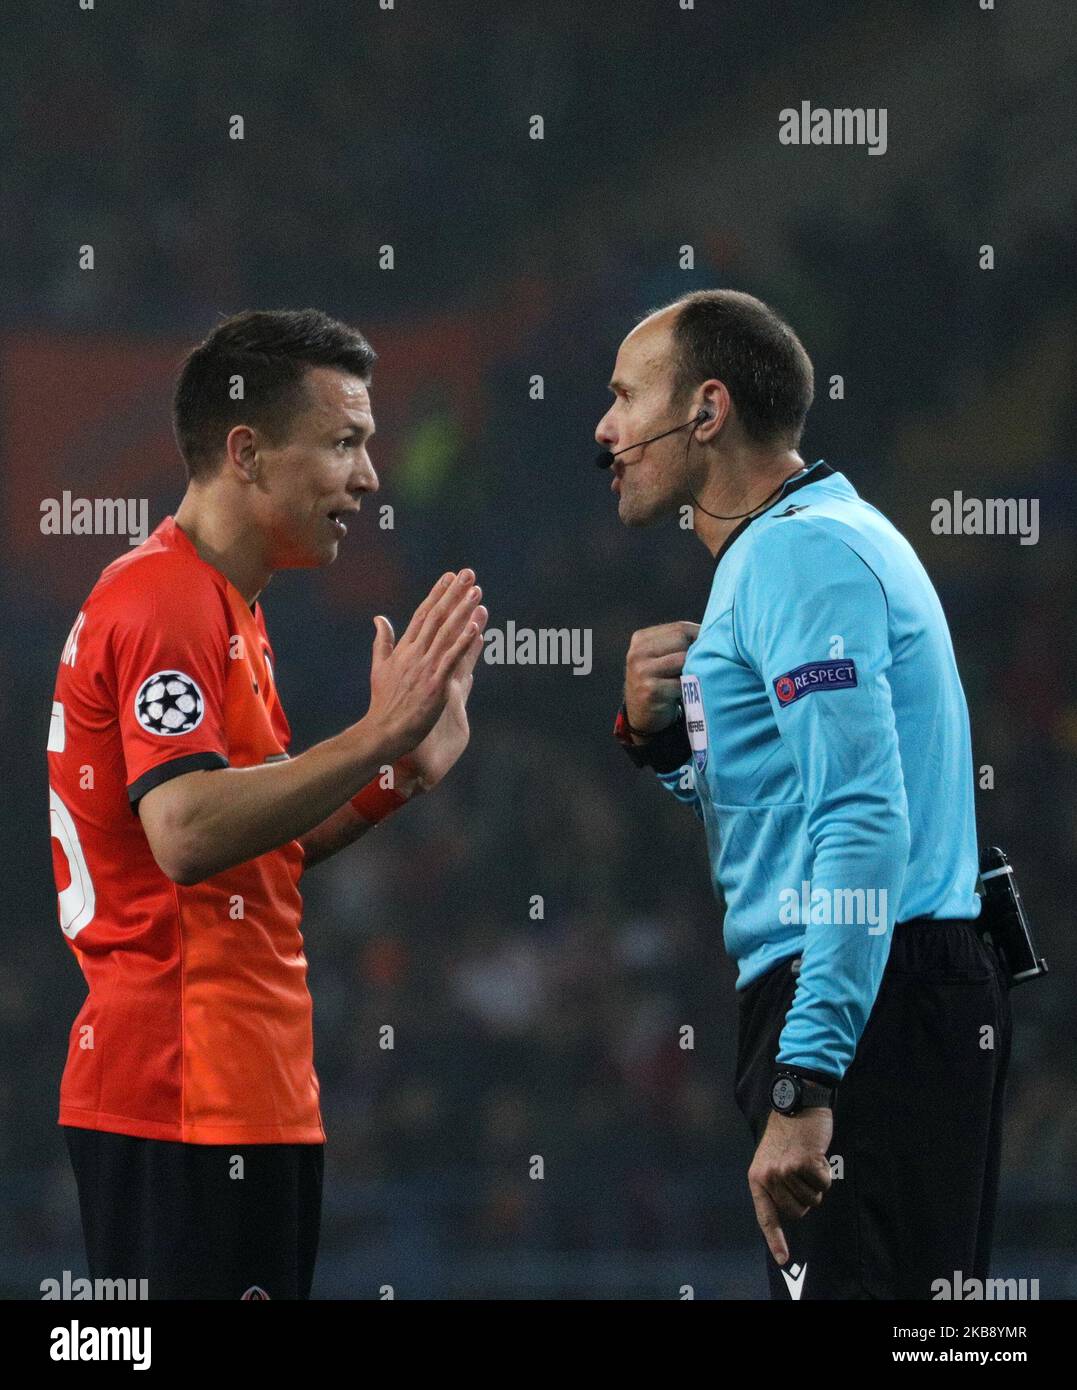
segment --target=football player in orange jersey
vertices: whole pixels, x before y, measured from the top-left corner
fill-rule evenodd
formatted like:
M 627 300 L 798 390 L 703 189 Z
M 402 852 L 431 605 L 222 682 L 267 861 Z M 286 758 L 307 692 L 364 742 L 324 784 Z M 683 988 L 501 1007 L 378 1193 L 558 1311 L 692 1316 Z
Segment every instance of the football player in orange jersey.
M 386 616 L 375 617 L 370 704 L 361 719 L 294 758 L 258 596 L 276 570 L 330 564 L 363 498 L 379 488 L 367 447 L 374 432 L 369 383 L 376 355 L 359 332 L 315 310 L 244 313 L 225 320 L 185 360 L 175 394 L 174 427 L 190 480 L 180 507 L 142 544 L 106 568 L 77 616 L 59 665 L 49 742 L 50 806 L 61 926 L 85 975 L 89 994 L 72 1028 L 59 1112 L 76 1175 L 91 1277 L 147 1279 L 150 1298 L 307 1298 L 318 1240 L 324 1143 L 302 933 L 300 879 L 305 869 L 356 839 L 413 795 L 434 789 L 468 745 L 467 701 L 488 615 L 470 568 L 440 577 L 398 641 Z

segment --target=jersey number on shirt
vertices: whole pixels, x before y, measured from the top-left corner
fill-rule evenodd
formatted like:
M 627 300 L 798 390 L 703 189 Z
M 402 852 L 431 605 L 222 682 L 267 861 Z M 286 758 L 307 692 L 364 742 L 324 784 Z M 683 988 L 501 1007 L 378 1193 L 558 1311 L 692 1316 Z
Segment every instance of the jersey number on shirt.
M 96 905 L 94 888 L 74 820 L 69 810 L 54 789 L 50 785 L 50 823 L 51 835 L 59 844 L 67 861 L 69 872 L 69 885 L 58 892 L 59 919 L 63 932 L 72 940 L 93 919 Z M 48 752 L 63 752 L 65 747 L 63 704 L 54 701 L 48 743 Z
M 71 813 L 54 790 L 50 787 L 50 815 L 51 835 L 58 841 L 67 861 L 70 877 L 69 885 L 58 893 L 59 915 L 62 931 L 72 940 L 93 918 L 96 908 L 94 887 Z

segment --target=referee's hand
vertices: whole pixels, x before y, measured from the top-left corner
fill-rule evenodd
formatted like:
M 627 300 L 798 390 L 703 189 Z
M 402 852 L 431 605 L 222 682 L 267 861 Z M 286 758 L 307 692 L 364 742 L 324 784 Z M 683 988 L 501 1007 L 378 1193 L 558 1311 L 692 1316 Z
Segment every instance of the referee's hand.
M 832 1182 L 832 1172 L 826 1155 L 833 1133 L 833 1113 L 828 1107 L 810 1107 L 791 1117 L 772 1112 L 748 1173 L 749 1184 L 759 1226 L 777 1263 L 784 1266 L 790 1257 L 781 1219 L 800 1219 L 811 1209 L 820 1205 Z
M 638 630 L 632 636 L 626 660 L 625 701 L 628 723 L 633 731 L 650 736 L 673 724 L 681 696 L 680 677 L 687 649 L 699 634 L 699 624 L 679 621 Z

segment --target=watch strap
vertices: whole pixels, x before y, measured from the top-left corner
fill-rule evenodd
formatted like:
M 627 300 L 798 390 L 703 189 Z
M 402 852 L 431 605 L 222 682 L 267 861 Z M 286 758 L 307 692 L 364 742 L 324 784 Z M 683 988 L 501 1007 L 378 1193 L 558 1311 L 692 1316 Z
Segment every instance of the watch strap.
M 632 743 L 632 730 L 628 721 L 626 705 L 622 704 L 614 723 L 614 735 L 636 767 L 649 767 L 659 773 L 674 772 L 691 760 L 692 755 L 683 708 L 679 704 L 677 717 L 671 725 L 655 734 L 645 737 L 645 741 L 639 744 Z
M 817 1082 L 800 1077 L 801 1085 L 801 1109 L 817 1107 L 833 1108 L 835 1096 L 835 1088 L 824 1086 Z

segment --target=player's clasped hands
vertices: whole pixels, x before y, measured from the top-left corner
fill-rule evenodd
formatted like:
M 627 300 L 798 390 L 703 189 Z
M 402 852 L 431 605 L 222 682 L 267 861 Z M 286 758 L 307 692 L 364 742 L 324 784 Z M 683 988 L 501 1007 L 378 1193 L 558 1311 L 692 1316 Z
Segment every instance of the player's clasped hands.
M 688 621 L 678 621 L 637 630 L 632 636 L 626 660 L 625 701 L 628 721 L 633 731 L 648 735 L 658 733 L 674 721 L 681 696 L 680 676 L 687 650 L 699 634 L 699 625 Z
M 371 676 L 371 700 L 367 718 L 378 725 L 384 739 L 385 756 L 392 760 L 415 749 L 435 727 L 454 692 L 458 702 L 469 692 L 474 667 L 483 648 L 482 633 L 489 615 L 480 602 L 482 593 L 470 568 L 443 575 L 416 610 L 403 636 L 397 641 L 389 619 L 379 614 L 374 620 L 377 631 L 373 646 Z

